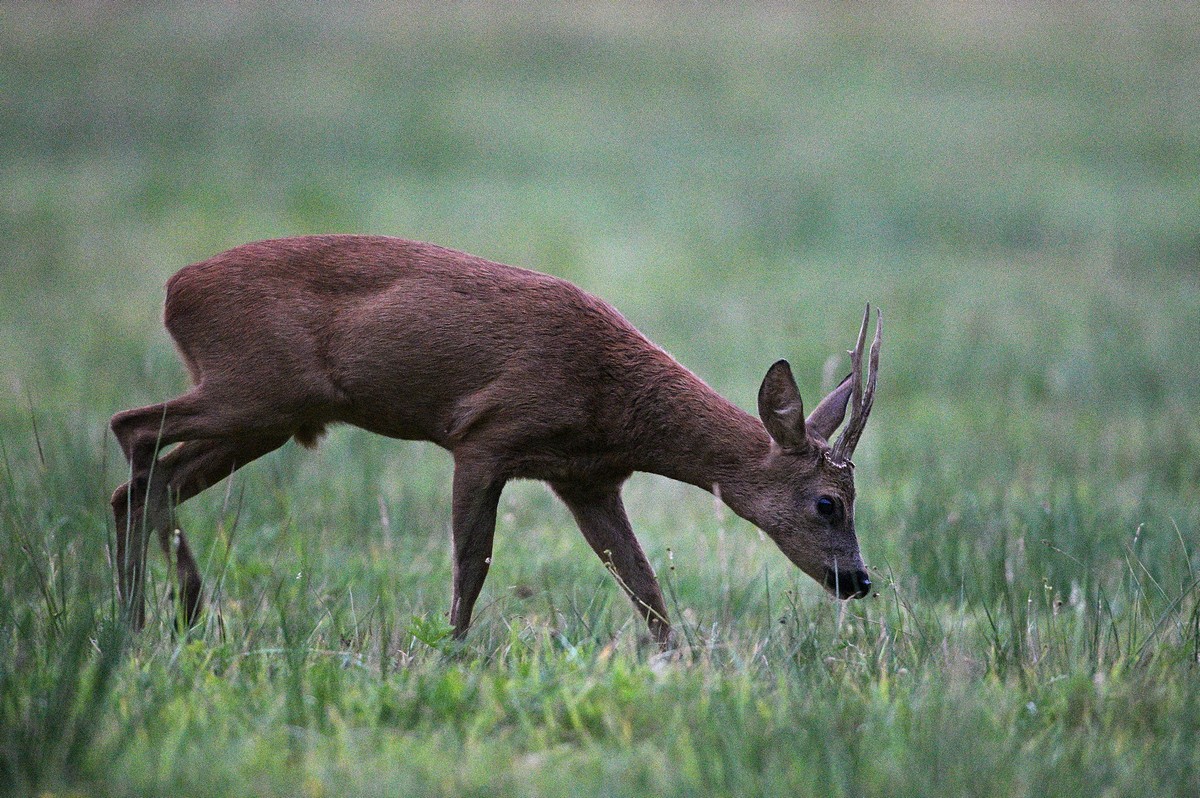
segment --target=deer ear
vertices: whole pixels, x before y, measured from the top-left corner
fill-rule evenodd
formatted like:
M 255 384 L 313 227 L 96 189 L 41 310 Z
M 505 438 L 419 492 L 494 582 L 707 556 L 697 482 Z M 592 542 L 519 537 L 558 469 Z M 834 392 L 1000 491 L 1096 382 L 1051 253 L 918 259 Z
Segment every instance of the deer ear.
M 772 439 L 785 451 L 803 450 L 808 444 L 802 399 L 787 360 L 779 360 L 769 369 L 760 388 L 758 396 L 758 406 L 761 419 Z
M 842 423 L 853 389 L 852 375 L 847 375 L 836 388 L 829 393 L 817 406 L 808 417 L 807 424 L 815 433 L 828 440 Z

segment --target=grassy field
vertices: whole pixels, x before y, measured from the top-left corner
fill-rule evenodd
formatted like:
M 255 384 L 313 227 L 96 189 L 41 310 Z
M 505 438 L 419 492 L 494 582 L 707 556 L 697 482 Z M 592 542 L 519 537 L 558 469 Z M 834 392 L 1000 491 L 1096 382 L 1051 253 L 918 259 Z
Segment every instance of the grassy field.
M 1200 78 L 1200 6 L 916 4 L 858 14 L 855 7 L 489 6 L 310 5 L 18 3 L 0 9 L 0 792 L 6 795 L 428 795 L 1095 796 L 1200 794 Z M 289 445 L 182 508 L 216 608 L 190 636 L 172 634 L 168 571 L 153 550 L 151 623 L 134 639 L 117 623 L 108 496 L 125 475 L 106 423 L 113 412 L 178 394 L 186 378 L 159 323 L 163 281 L 182 265 L 255 238 L 338 230 L 424 239 L 564 276 L 605 297 L 717 389 L 748 410 L 767 365 L 788 356 L 810 402 L 821 392 L 827 358 L 848 348 L 866 300 L 882 307 L 888 324 L 877 407 L 857 456 L 858 530 L 879 594 L 851 605 L 832 601 L 753 528 L 694 489 L 639 474 L 625 499 L 684 641 L 670 656 L 646 646 L 628 605 L 550 493 L 538 484 L 511 484 L 502 498 L 495 563 L 467 641 L 449 641 L 449 458 L 437 448 L 336 429 L 315 453 Z

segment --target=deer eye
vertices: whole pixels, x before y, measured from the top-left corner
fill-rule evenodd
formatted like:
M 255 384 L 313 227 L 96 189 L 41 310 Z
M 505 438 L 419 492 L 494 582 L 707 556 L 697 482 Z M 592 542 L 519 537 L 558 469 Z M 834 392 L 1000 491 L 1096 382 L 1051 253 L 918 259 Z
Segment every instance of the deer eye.
M 835 514 L 836 510 L 836 503 L 830 496 L 820 496 L 815 503 L 816 512 L 822 517 L 829 518 Z

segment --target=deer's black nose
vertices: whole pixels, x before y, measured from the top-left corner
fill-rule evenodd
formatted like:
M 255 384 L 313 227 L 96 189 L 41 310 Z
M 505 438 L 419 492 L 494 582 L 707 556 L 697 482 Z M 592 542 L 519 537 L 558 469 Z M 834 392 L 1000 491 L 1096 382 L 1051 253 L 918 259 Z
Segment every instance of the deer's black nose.
M 866 570 L 835 570 L 830 568 L 826 570 L 825 587 L 842 599 L 857 598 L 863 598 L 869 595 L 872 584 Z

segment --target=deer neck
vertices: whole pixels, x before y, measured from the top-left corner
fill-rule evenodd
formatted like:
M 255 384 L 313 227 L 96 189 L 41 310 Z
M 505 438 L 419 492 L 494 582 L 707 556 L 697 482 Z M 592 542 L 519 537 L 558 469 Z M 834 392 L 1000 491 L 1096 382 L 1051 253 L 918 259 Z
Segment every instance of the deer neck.
M 769 437 L 761 422 L 718 394 L 689 372 L 683 376 L 664 385 L 660 382 L 659 397 L 641 406 L 653 408 L 632 427 L 638 432 L 635 444 L 639 461 L 636 470 L 654 473 L 699 487 L 717 495 L 739 515 L 750 517 L 749 496 L 754 478 L 768 458 L 771 446 Z

